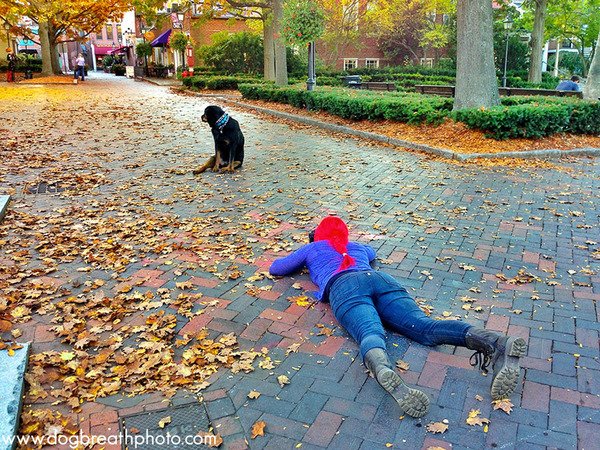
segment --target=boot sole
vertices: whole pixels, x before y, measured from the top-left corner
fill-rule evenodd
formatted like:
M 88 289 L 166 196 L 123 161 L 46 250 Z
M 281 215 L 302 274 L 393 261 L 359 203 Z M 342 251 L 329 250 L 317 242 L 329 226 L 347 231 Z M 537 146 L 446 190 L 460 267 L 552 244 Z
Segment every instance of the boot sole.
M 395 373 L 392 369 L 386 369 L 379 374 L 377 378 L 380 384 L 394 399 L 403 411 L 408 415 L 412 417 L 419 418 L 426 414 L 429 408 L 430 401 L 427 395 L 421 391 L 410 388 L 406 385 L 399 375 Z
M 525 355 L 527 346 L 525 340 L 521 338 L 510 337 L 506 344 L 506 351 L 495 364 L 498 364 L 501 360 L 502 366 L 493 379 L 491 389 L 491 397 L 495 400 L 507 399 L 515 390 L 520 380 L 520 372 L 519 359 Z

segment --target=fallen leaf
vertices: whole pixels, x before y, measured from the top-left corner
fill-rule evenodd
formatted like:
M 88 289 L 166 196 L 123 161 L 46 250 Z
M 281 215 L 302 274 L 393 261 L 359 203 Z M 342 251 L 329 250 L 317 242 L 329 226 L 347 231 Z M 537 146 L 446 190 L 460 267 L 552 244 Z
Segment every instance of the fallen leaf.
M 293 303 L 295 303 L 299 306 L 305 307 L 310 305 L 311 302 L 309 301 L 307 296 L 305 295 L 300 295 L 298 296 L 292 297 L 288 297 L 288 300 Z
M 176 288 L 184 290 L 185 289 L 192 289 L 193 287 L 193 285 L 190 280 L 183 282 L 176 282 Z
M 277 380 L 282 388 L 284 387 L 284 385 L 290 384 L 290 382 L 289 378 L 285 375 L 280 375 L 278 378 L 277 376 Z
M 334 330 L 327 327 L 322 327 L 320 331 L 317 335 L 321 335 L 330 336 L 334 333 Z
M 254 399 L 258 398 L 261 394 L 258 392 L 254 390 L 253 390 L 248 394 L 248 398 L 253 399 Z
M 475 399 L 479 401 L 483 401 L 483 397 L 479 395 L 477 395 L 476 394 Z
M 158 423 L 158 424 L 160 428 L 164 428 L 166 424 L 170 423 L 171 421 L 171 417 L 169 416 L 166 417 L 161 419 Z
M 254 439 L 258 436 L 264 436 L 264 429 L 266 425 L 264 421 L 258 421 L 253 424 L 251 432 L 251 439 Z
M 481 426 L 487 423 L 490 423 L 489 419 L 478 416 L 482 413 L 479 409 L 475 410 L 476 409 L 472 409 L 469 413 L 469 415 L 467 419 L 466 418 L 466 423 L 472 426 L 478 425 Z
M 436 433 L 443 433 L 448 429 L 448 425 L 445 424 L 441 422 L 436 422 L 434 423 L 430 423 L 426 425 L 426 430 L 427 432 Z
M 498 409 L 502 410 L 507 414 L 511 415 L 510 414 L 512 411 L 514 405 L 512 404 L 510 400 L 506 399 L 502 400 L 497 400 L 492 402 L 494 405 L 494 410 L 498 410 Z
M 287 347 L 286 354 L 286 356 L 293 352 L 297 353 L 298 352 L 298 348 L 303 344 L 299 343 L 294 343 Z
M 404 371 L 405 371 L 409 370 L 410 366 L 410 365 L 402 360 L 397 360 L 396 362 L 396 366 L 399 370 Z

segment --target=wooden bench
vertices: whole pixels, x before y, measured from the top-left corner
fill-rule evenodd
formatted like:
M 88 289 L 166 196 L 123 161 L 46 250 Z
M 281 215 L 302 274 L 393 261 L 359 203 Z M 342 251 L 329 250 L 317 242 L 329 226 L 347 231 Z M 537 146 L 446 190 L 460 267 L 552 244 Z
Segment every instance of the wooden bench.
M 425 95 L 436 95 L 444 97 L 454 97 L 455 91 L 455 86 L 445 85 L 415 85 L 416 92 Z
M 533 95 L 548 96 L 571 97 L 583 98 L 583 92 L 579 91 L 560 91 L 548 89 L 516 88 L 505 88 L 499 87 L 499 92 L 500 96 L 529 96 Z M 425 95 L 436 95 L 446 97 L 455 97 L 455 86 L 447 85 L 415 85 L 415 92 Z
M 583 98 L 583 92 L 579 91 L 567 91 L 547 89 L 518 88 L 508 88 L 499 88 L 499 92 L 500 96 L 528 96 L 535 95 L 548 96 L 571 97 Z
M 362 89 L 370 90 L 387 91 L 395 91 L 397 90 L 396 83 L 392 82 L 364 82 L 364 81 L 360 84 L 362 84 Z

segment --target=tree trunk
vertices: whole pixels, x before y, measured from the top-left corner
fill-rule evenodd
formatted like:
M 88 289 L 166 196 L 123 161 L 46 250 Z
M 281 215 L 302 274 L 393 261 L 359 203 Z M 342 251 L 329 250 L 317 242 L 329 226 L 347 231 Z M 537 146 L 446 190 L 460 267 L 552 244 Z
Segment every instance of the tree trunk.
M 581 43 L 581 47 L 577 49 L 580 50 L 579 53 L 580 58 L 582 65 L 582 72 L 580 75 L 585 78 L 586 78 L 588 73 L 588 69 L 586 61 L 584 54 L 585 46 L 583 39 L 580 40 Z
M 491 0 L 457 0 L 457 60 L 455 97 L 453 111 L 469 108 L 490 107 L 499 105 L 500 101 L 494 62 L 493 43 L 493 13 Z
M 39 37 L 41 46 L 42 56 L 42 75 L 48 77 L 54 75 L 52 64 L 52 47 L 50 43 L 48 32 L 48 22 L 39 21 Z
M 269 14 L 268 18 L 263 21 L 264 43 L 264 76 L 265 80 L 270 81 L 275 81 L 275 65 L 274 42 L 274 33 L 273 26 L 272 15 Z
M 273 26 L 275 66 L 275 83 L 279 86 L 286 86 L 288 83 L 287 69 L 286 52 L 286 48 L 282 38 L 279 36 L 283 18 L 283 0 L 273 0 Z
M 590 100 L 597 101 L 600 97 L 600 32 L 597 40 L 593 58 L 590 64 L 588 75 L 584 91 L 584 98 Z
M 59 75 L 63 73 L 61 69 L 59 53 L 57 47 L 58 47 L 56 43 L 51 41 L 50 39 L 51 54 L 51 58 L 53 70 L 54 74 L 58 74 Z M 66 67 L 65 70 L 68 71 L 70 67 Z
M 51 51 L 51 58 L 54 75 L 55 74 L 59 75 L 63 73 L 59 61 L 60 57 L 59 56 L 57 40 L 60 39 L 60 36 L 52 22 L 49 22 L 48 33 Z M 69 65 L 65 69 L 65 73 L 69 71 Z
M 533 31 L 531 37 L 531 54 L 528 81 L 534 83 L 541 83 L 542 79 L 542 61 L 544 45 L 545 41 L 544 36 L 546 14 L 547 4 L 547 0 L 535 0 L 535 14 L 533 27 Z

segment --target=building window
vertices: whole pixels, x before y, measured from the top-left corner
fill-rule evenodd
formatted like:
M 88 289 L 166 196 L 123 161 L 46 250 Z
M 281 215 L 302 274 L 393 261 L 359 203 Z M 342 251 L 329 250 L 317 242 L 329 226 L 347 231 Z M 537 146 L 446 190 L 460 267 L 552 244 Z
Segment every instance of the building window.
M 358 68 L 358 59 L 354 58 L 355 59 L 344 59 L 344 70 L 354 69 Z
M 122 28 L 121 24 L 118 24 L 117 27 L 117 40 L 120 40 L 122 35 Z
M 368 68 L 379 68 L 379 59 L 366 59 L 365 63 L 365 67 Z
M 112 41 L 113 41 L 113 25 L 111 24 L 107 24 L 106 27 L 106 32 L 107 40 Z

